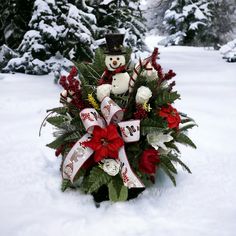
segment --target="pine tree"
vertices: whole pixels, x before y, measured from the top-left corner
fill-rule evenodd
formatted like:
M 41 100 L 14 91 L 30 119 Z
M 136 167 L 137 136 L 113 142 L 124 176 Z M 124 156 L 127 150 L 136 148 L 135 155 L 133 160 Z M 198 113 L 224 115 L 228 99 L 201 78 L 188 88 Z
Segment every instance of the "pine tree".
M 110 0 L 106 1 L 98 0 L 89 0 L 88 2 L 94 9 L 94 14 L 96 15 L 98 28 L 97 32 L 96 39 L 102 38 L 107 33 L 125 33 L 125 44 L 133 48 L 133 51 L 137 51 L 138 49 L 142 50 L 145 46 L 143 39 L 144 33 L 146 32 L 146 28 L 140 7 L 140 0 Z
M 92 14 L 81 10 L 67 0 L 36 0 L 34 4 L 32 17 L 29 23 L 30 30 L 26 32 L 22 41 L 18 48 L 20 56 L 18 59 L 10 60 L 7 66 L 4 70 L 6 71 L 15 71 L 34 74 L 46 74 L 53 70 L 60 70 L 62 63 L 66 68 L 68 65 L 68 60 L 64 58 L 73 59 L 78 59 L 81 61 L 92 61 L 94 47 L 93 44 L 93 26 L 96 22 L 95 16 Z M 81 4 L 85 5 L 83 0 L 80 0 Z
M 210 8 L 210 4 L 212 4 L 212 1 L 202 0 L 174 0 L 169 10 L 166 11 L 165 16 L 165 22 L 166 28 L 170 35 L 175 35 L 181 38 L 177 40 L 179 44 L 188 45 L 198 45 L 202 44 L 204 39 L 202 36 L 207 36 L 208 32 L 208 26 L 211 21 L 212 13 Z
M 208 27 L 208 33 L 207 35 L 203 35 L 203 40 L 207 43 L 209 43 L 215 47 L 213 48 L 219 49 L 220 45 L 221 45 L 227 42 L 230 32 L 232 32 L 233 28 L 231 22 L 230 6 L 229 2 L 225 0 L 220 0 L 222 1 L 215 0 L 210 6 L 212 14 L 211 18 L 211 22 L 209 22 Z
M 9 47 L 16 49 L 20 43 L 24 35 L 28 28 L 28 23 L 31 17 L 32 10 L 33 6 L 33 1 L 29 0 L 0 0 L 0 16 L 1 14 L 0 21 L 0 45 L 5 44 Z
M 158 33 L 162 34 L 165 33 L 165 28 L 163 24 L 165 13 L 170 7 L 172 2 L 172 0 L 159 0 L 155 1 L 151 0 L 147 0 L 147 5 L 144 11 L 144 16 L 147 20 L 147 26 L 149 30 L 155 31 L 155 33 L 160 34 Z
M 95 16 L 96 15 L 92 14 L 93 8 L 87 6 L 84 0 L 78 0 L 73 2 L 75 4 L 68 4 L 69 9 L 68 10 L 67 18 L 65 24 L 66 24 L 67 32 L 64 43 L 64 51 L 63 55 L 71 59 L 75 59 L 81 61 L 91 61 L 93 58 L 95 46 L 94 45 L 94 38 L 97 27 L 96 26 L 97 21 Z

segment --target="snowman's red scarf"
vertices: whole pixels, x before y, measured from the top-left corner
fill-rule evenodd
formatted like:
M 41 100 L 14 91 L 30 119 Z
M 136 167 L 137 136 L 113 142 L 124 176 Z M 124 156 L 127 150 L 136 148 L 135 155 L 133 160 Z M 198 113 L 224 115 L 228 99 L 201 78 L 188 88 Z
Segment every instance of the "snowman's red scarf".
M 122 73 L 126 72 L 126 66 L 124 65 L 125 66 L 121 66 L 116 69 L 113 71 L 109 71 L 108 68 L 106 68 L 101 78 L 99 79 L 98 84 L 98 85 L 107 84 L 111 84 L 112 82 L 112 76 L 118 73 Z

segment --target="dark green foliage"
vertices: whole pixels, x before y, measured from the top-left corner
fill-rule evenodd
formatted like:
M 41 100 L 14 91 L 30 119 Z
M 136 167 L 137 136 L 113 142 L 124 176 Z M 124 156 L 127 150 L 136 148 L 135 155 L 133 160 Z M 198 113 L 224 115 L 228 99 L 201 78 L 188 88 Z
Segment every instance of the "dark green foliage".
M 159 166 L 160 166 L 160 167 L 164 172 L 170 179 L 172 182 L 174 186 L 176 186 L 176 182 L 174 174 L 172 173 L 166 165 L 161 162 Z
M 183 163 L 178 157 L 179 156 L 169 153 L 167 158 L 173 162 L 177 163 L 182 166 L 184 170 L 185 170 L 189 173 L 191 174 L 192 172 L 191 171 L 186 164 Z
M 175 100 L 180 99 L 180 95 L 176 92 L 168 92 L 167 90 L 163 90 L 159 92 L 157 97 L 155 101 L 156 106 L 161 106 L 173 103 Z
M 165 21 L 166 29 L 171 36 L 176 37 L 180 37 L 176 35 L 181 33 L 181 38 L 174 40 L 173 44 L 188 45 L 204 45 L 208 42 L 211 37 L 210 30 L 211 21 L 213 12 L 210 6 L 214 3 L 212 1 L 202 0 L 174 0 L 169 10 L 166 11 L 165 17 Z
M 125 186 L 124 185 L 122 179 L 121 180 L 120 176 L 117 176 L 113 177 L 111 181 L 110 181 L 108 185 L 109 199 L 114 202 L 121 201 L 126 201 L 128 197 L 128 188 Z
M 47 122 L 51 124 L 52 125 L 56 126 L 57 127 L 61 127 L 62 123 L 64 123 L 66 120 L 65 116 L 52 116 L 54 117 L 49 117 L 47 120 Z
M 66 113 L 68 110 L 68 108 L 66 107 L 58 107 L 56 108 L 55 108 L 47 110 L 47 112 L 54 112 L 61 115 L 66 114 Z
M 79 74 L 85 81 L 83 82 L 86 83 L 88 85 L 97 85 L 98 80 L 102 75 L 105 69 L 105 55 L 102 49 L 100 49 L 100 48 L 96 50 L 94 59 L 93 63 L 84 63 L 84 62 L 76 64 L 77 68 L 78 68 Z
M 92 1 L 91 5 L 94 9 L 93 11 L 97 19 L 97 23 L 98 29 L 96 33 L 96 38 L 100 38 L 104 37 L 108 33 L 118 33 L 122 29 L 126 29 L 126 35 L 125 40 L 127 45 L 133 48 L 135 52 L 138 49 L 143 49 L 145 45 L 143 39 L 144 34 L 146 31 L 146 27 L 144 23 L 145 21 L 143 17 L 142 18 L 142 13 L 139 7 L 140 1 L 138 0 L 114 0 L 107 3 L 101 4 L 101 1 Z
M 162 167 L 164 165 L 168 170 L 175 174 L 177 174 L 177 171 L 175 167 L 172 163 L 170 159 L 166 158 L 161 158 Z
M 90 193 L 95 192 L 103 185 L 105 185 L 109 183 L 112 177 L 110 176 L 99 167 L 97 165 L 96 167 L 92 167 L 94 168 L 90 171 L 90 174 L 85 180 L 83 183 L 82 187 L 85 192 Z
M 183 133 L 178 133 L 178 134 L 174 136 L 176 142 L 178 142 L 182 144 L 190 146 L 196 149 L 197 148 L 196 146 L 188 136 Z
M 178 130 L 181 132 L 185 131 L 194 127 L 197 126 L 195 123 L 193 124 L 187 124 Z
M 5 44 L 10 47 L 14 49 L 16 49 L 19 45 L 25 33 L 28 29 L 28 24 L 30 20 L 32 14 L 33 4 L 34 1 L 30 0 L 0 0 L 0 45 Z
M 71 180 L 63 179 L 62 181 L 61 188 L 62 193 L 63 192 L 68 188 L 72 186 L 71 182 L 69 181 Z
M 67 134 L 64 134 L 62 135 L 57 138 L 52 142 L 46 145 L 48 147 L 52 149 L 56 149 L 60 147 L 61 145 L 65 144 L 65 139 L 67 136 Z
M 158 131 L 162 131 L 166 129 L 167 127 L 167 123 L 162 119 L 164 118 L 158 117 L 154 118 L 156 119 L 152 119 L 148 118 L 141 121 L 141 134 L 144 135 L 145 135 L 151 132 Z

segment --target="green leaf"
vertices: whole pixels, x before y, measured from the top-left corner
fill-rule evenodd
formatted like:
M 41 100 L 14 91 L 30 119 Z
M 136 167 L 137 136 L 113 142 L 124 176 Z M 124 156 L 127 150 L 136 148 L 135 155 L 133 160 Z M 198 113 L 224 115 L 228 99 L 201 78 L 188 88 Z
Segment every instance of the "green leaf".
M 182 133 L 178 133 L 175 137 L 175 141 L 180 143 L 186 145 L 190 146 L 196 149 L 197 148 L 196 146 L 190 138 L 186 135 Z
M 120 192 L 120 195 L 118 200 L 121 201 L 126 201 L 128 197 L 128 188 L 126 186 L 122 185 Z
M 79 131 L 75 131 L 77 132 L 74 132 L 66 137 L 65 140 L 66 141 L 78 141 L 82 136 Z
M 172 182 L 175 187 L 176 185 L 176 181 L 174 176 L 164 164 L 160 163 L 160 167 L 166 174 L 170 179 Z
M 117 200 L 118 202 L 118 196 L 117 191 L 113 184 L 113 181 L 111 181 L 108 185 L 109 197 L 110 201 L 116 202 Z
M 184 163 L 176 156 L 172 154 L 168 154 L 168 158 L 173 161 L 181 165 L 183 168 L 184 169 L 189 173 L 191 174 L 192 173 L 188 166 Z
M 196 124 L 187 124 L 178 130 L 181 132 L 182 132 L 192 128 L 198 125 Z
M 55 117 L 51 117 L 47 118 L 47 122 L 51 124 L 52 125 L 57 126 L 55 127 L 60 127 L 61 124 L 66 121 L 66 118 L 63 116 L 53 116 Z
M 169 143 L 165 143 L 166 146 L 172 149 L 173 149 L 178 153 L 180 153 L 180 151 L 178 147 L 172 142 L 167 142 Z
M 164 118 L 159 117 L 155 117 L 155 119 L 152 119 L 148 118 L 141 121 L 141 126 L 140 124 L 141 130 L 141 134 L 144 135 L 148 134 L 149 133 L 155 131 L 162 131 L 166 129 L 167 127 L 167 122 L 162 119 Z
M 48 147 L 54 149 L 58 149 L 56 148 L 60 147 L 63 143 L 64 145 L 65 139 L 67 135 L 65 135 L 65 134 L 60 136 L 52 142 L 46 145 Z
M 65 115 L 67 112 L 68 111 L 66 107 L 59 107 L 55 108 L 47 110 L 47 112 L 54 112 L 58 114 Z
M 109 199 L 114 202 L 121 201 L 126 201 L 128 197 L 128 188 L 125 186 L 124 186 L 123 182 L 120 177 L 121 176 L 115 176 L 117 177 L 113 177 L 112 181 L 109 182 L 108 187 L 109 195 Z
M 157 106 L 161 106 L 173 103 L 175 100 L 180 99 L 180 95 L 175 91 L 176 92 L 169 92 L 166 90 L 162 90 L 157 96 L 156 100 L 155 101 L 155 105 Z
M 111 179 L 111 176 L 110 176 L 99 167 L 97 165 L 96 167 L 92 167 L 94 168 L 90 171 L 90 174 L 87 179 L 83 186 L 84 191 L 88 192 L 89 193 L 95 192 L 103 185 L 105 185 L 109 183 Z
M 171 162 L 169 158 L 166 158 L 166 156 L 161 156 L 161 163 L 166 166 L 169 170 L 175 174 L 177 174 L 177 171 L 175 167 L 172 162 Z

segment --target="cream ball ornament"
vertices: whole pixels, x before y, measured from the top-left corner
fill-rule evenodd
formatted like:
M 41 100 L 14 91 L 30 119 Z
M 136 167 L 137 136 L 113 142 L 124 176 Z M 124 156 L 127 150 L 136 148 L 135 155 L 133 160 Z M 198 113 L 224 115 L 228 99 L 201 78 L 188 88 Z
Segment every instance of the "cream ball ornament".
M 118 174 L 120 170 L 121 164 L 119 160 L 111 159 L 105 159 L 104 161 L 103 159 L 103 164 L 102 168 L 108 175 L 113 176 L 117 175 Z

